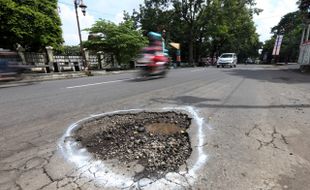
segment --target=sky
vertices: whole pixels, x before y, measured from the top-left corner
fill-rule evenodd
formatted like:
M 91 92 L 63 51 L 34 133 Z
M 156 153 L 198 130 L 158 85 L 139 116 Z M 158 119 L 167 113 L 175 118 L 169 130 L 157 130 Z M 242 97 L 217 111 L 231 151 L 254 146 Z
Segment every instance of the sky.
M 298 10 L 298 6 L 296 4 L 297 0 L 256 0 L 257 5 L 255 7 L 263 9 L 263 12 L 259 14 L 260 15 L 254 17 L 254 21 L 256 25 L 257 31 L 257 32 L 260 36 L 260 41 L 263 42 L 266 40 L 270 39 L 271 35 L 270 32 L 272 27 L 276 26 L 278 24 L 282 17 L 288 13 Z
M 143 4 L 144 0 L 84 0 L 84 2 L 87 6 L 86 12 L 86 16 L 84 16 L 79 9 L 79 17 L 81 29 L 89 28 L 90 27 L 100 18 L 111 21 L 117 23 L 121 22 L 123 17 L 123 11 L 125 10 L 130 13 L 131 13 L 133 9 L 139 10 L 139 4 Z M 257 28 L 257 32 L 260 36 L 260 41 L 263 42 L 271 37 L 270 31 L 272 27 L 276 25 L 280 21 L 281 17 L 290 12 L 296 11 L 297 9 L 296 0 L 256 0 L 257 4 L 256 7 L 264 10 L 259 15 L 254 17 L 254 21 Z M 65 45 L 78 45 L 79 43 L 78 33 L 75 12 L 73 2 L 75 0 L 59 0 L 58 3 L 59 9 L 58 9 L 60 17 L 62 22 L 63 36 L 65 41 Z M 87 39 L 87 32 L 82 32 L 82 39 L 85 40 Z

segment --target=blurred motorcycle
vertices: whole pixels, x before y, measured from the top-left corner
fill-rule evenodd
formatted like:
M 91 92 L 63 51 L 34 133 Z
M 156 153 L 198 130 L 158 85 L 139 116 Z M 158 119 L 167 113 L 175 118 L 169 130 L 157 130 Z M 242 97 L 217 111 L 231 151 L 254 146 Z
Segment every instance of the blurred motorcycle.
M 136 62 L 136 68 L 138 68 L 139 69 L 138 76 L 143 78 L 150 77 L 154 76 L 165 77 L 168 71 L 169 67 L 169 60 L 167 55 L 165 51 L 163 40 L 161 34 L 153 32 L 149 32 L 148 34 L 149 42 L 149 46 L 142 49 L 141 53 Z
M 0 82 L 4 82 L 16 80 L 21 80 L 24 78 L 23 77 L 22 73 L 30 68 L 27 66 L 20 64 L 20 60 L 17 53 L 16 52 L 6 51 L 0 51 Z
M 155 76 L 161 77 L 165 77 L 168 71 L 169 67 L 169 61 L 167 57 L 162 53 L 158 52 L 152 48 L 144 48 L 141 53 L 139 58 L 137 59 L 136 66 L 139 69 L 138 76 L 143 78 Z

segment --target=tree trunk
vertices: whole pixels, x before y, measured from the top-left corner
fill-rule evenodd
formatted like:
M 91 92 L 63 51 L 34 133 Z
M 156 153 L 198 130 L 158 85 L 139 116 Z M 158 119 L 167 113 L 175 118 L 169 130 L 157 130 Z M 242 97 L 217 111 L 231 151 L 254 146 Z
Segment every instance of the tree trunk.
M 190 34 L 189 39 L 190 37 L 189 46 L 189 63 L 190 65 L 194 65 L 195 66 L 193 59 L 193 27 L 191 26 L 190 30 Z

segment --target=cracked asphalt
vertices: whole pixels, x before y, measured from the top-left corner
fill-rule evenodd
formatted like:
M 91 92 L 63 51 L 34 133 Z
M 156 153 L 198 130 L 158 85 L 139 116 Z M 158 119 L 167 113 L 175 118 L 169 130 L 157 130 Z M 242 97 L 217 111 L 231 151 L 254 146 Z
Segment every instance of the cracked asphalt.
M 246 66 L 239 65 L 236 69 L 194 68 L 171 70 L 167 78 L 135 82 L 133 73 L 123 73 L 115 75 L 40 82 L 33 84 L 0 89 L 0 190 L 15 189 L 19 190 L 30 189 L 138 189 L 220 189 L 245 190 L 251 189 L 276 190 L 285 189 L 306 190 L 310 188 L 310 75 L 297 72 L 295 65 L 273 66 L 250 65 Z M 71 124 L 89 116 L 118 110 L 137 109 L 159 109 L 167 107 L 192 107 L 206 123 L 198 135 L 194 133 L 190 136 L 194 143 L 201 132 L 204 140 L 202 144 L 192 144 L 207 154 L 207 161 L 199 165 L 199 172 L 190 174 L 191 160 L 176 173 L 169 173 L 162 179 L 155 181 L 145 178 L 133 184 L 129 184 L 121 178 L 115 180 L 109 170 L 99 171 L 97 165 L 76 165 L 68 160 L 59 149 L 61 138 Z M 119 177 L 123 175 L 122 167 L 117 165 Z M 114 167 L 115 162 L 104 163 L 106 167 Z M 192 154 L 192 160 L 196 159 L 200 155 Z M 116 181 L 122 182 L 120 186 L 113 185 Z

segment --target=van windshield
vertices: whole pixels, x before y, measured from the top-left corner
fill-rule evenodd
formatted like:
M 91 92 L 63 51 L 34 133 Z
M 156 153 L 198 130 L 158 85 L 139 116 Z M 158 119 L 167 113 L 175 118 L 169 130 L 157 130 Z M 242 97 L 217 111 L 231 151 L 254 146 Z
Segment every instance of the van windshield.
M 225 54 L 221 55 L 221 58 L 232 58 L 233 57 L 232 54 Z

